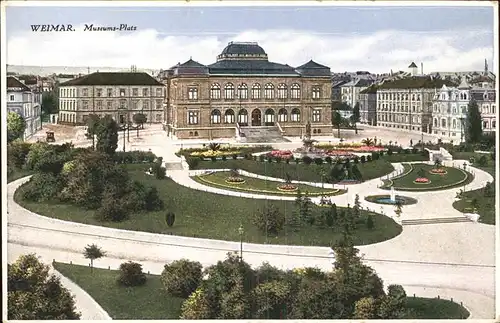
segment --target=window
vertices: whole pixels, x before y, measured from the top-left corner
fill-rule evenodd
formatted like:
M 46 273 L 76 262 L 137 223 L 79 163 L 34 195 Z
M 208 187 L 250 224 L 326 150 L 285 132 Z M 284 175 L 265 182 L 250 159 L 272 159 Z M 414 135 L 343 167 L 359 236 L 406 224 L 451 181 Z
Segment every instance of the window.
M 491 124 L 491 126 L 494 130 L 496 127 L 496 121 L 492 121 Z
M 234 111 L 232 109 L 228 109 L 225 113 L 224 118 L 224 122 L 227 123 L 233 123 L 235 122 L 235 118 Z
M 82 89 L 82 96 L 86 96 L 84 97 L 88 96 L 88 90 L 89 89 L 86 88 Z
M 257 83 L 252 86 L 252 98 L 255 99 L 260 99 L 261 97 L 261 88 L 260 84 L 257 84 Z
M 267 83 L 264 88 L 264 98 L 267 99 L 274 99 L 274 88 L 273 84 L 269 83 Z
M 313 109 L 313 113 L 312 116 L 313 122 L 320 122 L 321 120 L 321 110 L 319 109 Z
M 120 97 L 124 97 L 126 93 L 126 89 L 122 88 L 120 90 L 119 89 Z
M 156 109 L 162 109 L 163 106 L 162 105 L 163 103 L 161 99 L 160 100 L 156 100 Z
M 243 83 L 238 86 L 238 95 L 239 99 L 248 99 L 248 86 L 244 83 Z
M 315 99 L 319 99 L 320 97 L 320 87 L 316 86 L 315 85 L 312 89 L 312 98 Z
M 198 89 L 193 87 L 189 87 L 191 88 L 188 88 L 188 99 L 191 100 L 197 100 L 198 98 Z
M 211 123 L 214 124 L 220 124 L 221 122 L 221 114 L 220 110 L 216 109 L 211 112 Z
M 142 94 L 144 97 L 148 96 L 148 88 L 143 88 Z
M 156 88 L 156 96 L 159 97 L 163 96 L 163 92 L 162 88 Z
M 14 95 L 10 95 L 10 101 L 14 101 L 15 97 Z
M 137 110 L 138 108 L 138 100 L 132 100 L 132 108 L 133 110 Z
M 119 107 L 119 109 L 126 109 L 126 100 L 120 100 Z
M 162 114 L 156 114 L 156 122 L 161 122 L 162 120 Z
M 294 108 L 293 110 L 292 108 L 291 115 L 291 121 L 294 122 L 300 122 L 300 110 L 298 108 Z
M 296 83 L 293 83 L 291 87 L 291 98 L 294 99 L 300 99 L 300 85 Z
M 281 99 L 286 99 L 287 97 L 287 86 L 283 83 L 282 83 L 278 85 L 278 98 Z
M 96 102 L 96 109 L 101 110 L 102 110 L 102 102 L 103 101 L 99 100 L 97 101 Z
M 107 108 L 108 110 L 112 110 L 112 101 L 107 101 Z
M 238 116 L 238 123 L 243 126 L 247 126 L 248 124 L 248 114 L 247 110 L 243 109 L 239 111 Z
M 143 102 L 143 109 L 147 109 L 145 110 L 149 109 L 149 103 L 151 103 L 147 100 Z
M 446 126 L 446 119 L 442 119 L 441 122 L 441 127 L 445 128 Z
M 273 109 L 268 109 L 265 111 L 264 118 L 264 122 L 266 126 L 269 126 L 274 125 L 275 119 L 275 113 Z
M 278 122 L 287 122 L 288 117 L 287 110 L 284 108 L 280 108 L 278 112 Z
M 89 101 L 85 100 L 83 101 L 82 102 L 82 108 L 83 110 L 87 110 L 89 107 Z
M 113 90 L 110 88 L 108 88 L 107 91 L 107 97 L 112 97 Z
M 217 83 L 213 83 L 210 90 L 210 98 L 213 99 L 220 99 L 221 97 L 221 89 L 219 84 Z
M 96 91 L 96 95 L 97 97 L 101 97 L 102 95 L 102 89 L 101 88 L 97 88 Z
M 453 129 L 457 128 L 457 124 L 455 119 L 453 119 L 452 122 L 452 127 Z
M 133 88 L 132 91 L 132 96 L 138 96 L 138 88 Z
M 488 121 L 483 121 L 483 129 L 487 129 L 488 127 Z
M 230 100 L 234 99 L 234 93 L 235 93 L 234 89 L 234 85 L 231 83 L 227 83 L 224 88 L 224 98 L 226 99 L 230 99 Z
M 199 111 L 188 111 L 188 124 L 190 125 L 194 125 L 198 124 Z

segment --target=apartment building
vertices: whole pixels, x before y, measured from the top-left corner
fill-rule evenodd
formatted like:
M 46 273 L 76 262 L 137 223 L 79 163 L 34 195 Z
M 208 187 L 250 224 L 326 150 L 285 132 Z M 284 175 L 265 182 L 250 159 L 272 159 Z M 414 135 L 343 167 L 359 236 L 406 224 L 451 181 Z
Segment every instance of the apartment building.
M 349 106 L 354 107 L 356 103 L 360 102 L 360 92 L 372 85 L 373 81 L 369 79 L 355 79 L 351 81 L 340 86 L 341 94 L 341 101 L 347 103 Z
M 432 133 L 432 116 L 433 100 L 437 91 L 444 85 L 451 86 L 454 84 L 447 80 L 436 79 L 426 76 L 413 76 L 407 78 L 381 83 L 377 91 L 377 103 L 376 118 L 378 126 L 428 133 Z
M 35 92 L 17 78 L 13 76 L 7 76 L 7 110 L 10 112 L 15 112 L 22 116 L 26 123 L 26 127 L 23 139 L 25 140 L 31 137 L 37 130 L 41 129 L 41 93 Z
M 488 89 L 480 88 L 471 88 L 471 97 L 477 102 L 479 110 L 481 114 L 483 133 L 496 133 L 496 90 L 493 88 Z
M 59 123 L 66 124 L 81 125 L 85 124 L 90 114 L 96 114 L 101 116 L 110 115 L 120 124 L 130 122 L 134 114 L 141 113 L 146 115 L 148 122 L 161 123 L 165 120 L 164 113 L 164 103 L 166 95 L 166 90 L 165 86 L 147 73 L 139 72 L 96 72 L 59 84 Z
M 360 116 L 360 123 L 375 126 L 377 125 L 377 92 L 378 86 L 374 84 L 369 87 L 361 91 L 359 95 L 359 99 L 360 105 L 359 104 Z

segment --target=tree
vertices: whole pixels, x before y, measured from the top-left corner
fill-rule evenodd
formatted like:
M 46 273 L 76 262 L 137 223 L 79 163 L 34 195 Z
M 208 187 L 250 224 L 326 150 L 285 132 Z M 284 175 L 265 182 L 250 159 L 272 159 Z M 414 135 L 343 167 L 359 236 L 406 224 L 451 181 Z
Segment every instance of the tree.
M 354 177 L 354 179 L 359 181 L 363 181 L 363 177 L 361 172 L 356 164 L 353 164 L 351 168 L 352 177 Z
M 164 266 L 164 270 L 162 271 L 161 278 L 162 283 L 166 291 L 171 294 L 176 296 L 185 298 L 192 294 L 199 287 L 203 277 L 203 268 L 201 263 L 184 259 L 173 261 L 173 262 Z
M 353 108 L 352 114 L 350 118 L 351 123 L 354 125 L 355 129 L 355 134 L 358 134 L 357 125 L 357 124 L 360 120 L 360 106 L 358 101 Z
M 406 293 L 403 287 L 399 285 L 388 285 L 388 292 L 387 296 L 382 296 L 379 304 L 377 316 L 382 319 L 395 319 L 402 318 L 405 312 L 406 306 Z
M 371 212 L 369 212 L 366 220 L 366 227 L 370 230 L 374 228 L 374 222 L 373 217 Z
M 395 211 L 394 211 L 397 216 L 400 217 L 403 211 L 402 212 L 402 207 L 403 205 L 400 200 L 396 200 L 395 205 L 394 203 L 395 209 Z
M 340 138 L 340 127 L 342 124 L 342 118 L 340 114 L 338 112 L 334 111 L 332 115 L 332 125 L 337 127 L 338 134 L 338 138 Z
M 90 244 L 92 245 L 87 245 L 84 250 L 84 256 L 86 259 L 90 259 L 91 263 L 91 271 L 93 271 L 93 264 L 94 260 L 99 259 L 105 256 L 105 253 L 101 248 L 94 244 Z
M 105 153 L 111 155 L 115 152 L 118 146 L 118 133 L 119 127 L 115 120 L 109 115 L 107 115 L 101 119 L 98 125 L 96 130 L 97 140 L 96 149 Z
M 488 163 L 487 159 L 485 155 L 482 155 L 478 160 L 478 165 L 482 167 L 486 166 L 487 162 Z
M 353 208 L 353 215 L 354 219 L 353 219 L 355 223 L 360 219 L 361 215 L 361 205 L 360 201 L 359 194 L 356 194 Z
M 201 288 L 199 288 L 189 296 L 183 303 L 181 309 L 181 314 L 180 318 L 185 320 L 206 319 L 210 319 L 212 311 L 211 312 L 210 302 L 205 291 Z
M 309 197 L 307 192 L 306 192 L 302 199 L 302 202 L 299 207 L 299 212 L 301 220 L 301 222 L 311 225 L 314 224 L 314 218 L 312 214 L 312 209 L 313 205 L 312 201 Z
M 482 137 L 482 125 L 481 114 L 478 107 L 476 100 L 471 100 L 468 105 L 466 121 L 467 121 L 466 126 L 465 138 L 467 143 L 473 143 L 471 144 L 479 143 Z
M 142 265 L 131 261 L 127 261 L 129 262 L 122 263 L 119 268 L 119 275 L 117 279 L 117 282 L 122 285 L 127 287 L 144 285 L 147 279 L 146 275 L 142 272 Z
M 144 125 L 147 121 L 147 117 L 145 114 L 141 113 L 138 113 L 133 115 L 133 122 L 137 124 L 137 137 L 139 137 L 139 125 L 141 129 L 144 129 Z
M 168 212 L 166 215 L 166 222 L 168 226 L 168 227 L 172 227 L 175 221 L 175 214 L 172 212 Z
M 98 115 L 94 114 L 90 114 L 86 124 L 87 128 L 87 132 L 86 134 L 87 138 L 90 137 L 92 138 L 92 146 L 94 150 L 95 148 L 95 137 L 98 131 L 100 122 L 100 118 Z
M 370 138 L 366 138 L 362 140 L 361 143 L 367 146 L 374 146 L 375 144 L 374 140 Z
M 75 320 L 80 319 L 81 314 L 76 312 L 75 299 L 68 290 L 63 287 L 59 279 L 54 275 L 49 275 L 49 267 L 40 262 L 34 254 L 20 256 L 12 265 L 8 265 L 8 275 L 7 286 L 8 294 L 7 298 L 8 320 Z
M 43 92 L 42 97 L 41 109 L 43 113 L 47 115 L 57 113 L 58 111 L 58 107 L 57 98 L 54 92 Z
M 355 308 L 353 318 L 356 319 L 366 320 L 369 319 L 375 319 L 377 314 L 377 305 L 375 299 L 372 297 L 365 297 L 358 300 L 355 304 Z
M 254 309 L 252 315 L 254 319 L 282 319 L 284 313 L 290 305 L 292 297 L 290 284 L 282 280 L 278 281 L 271 281 L 259 284 L 252 292 L 251 297 Z
M 7 118 L 7 142 L 11 142 L 17 139 L 23 139 L 25 130 L 26 130 L 26 123 L 24 119 L 20 114 L 13 112 L 9 112 Z
M 285 217 L 276 206 L 272 205 L 268 205 L 267 207 L 260 211 L 255 213 L 253 220 L 253 222 L 261 231 L 266 233 L 266 235 L 273 234 L 278 234 L 283 228 L 285 221 Z

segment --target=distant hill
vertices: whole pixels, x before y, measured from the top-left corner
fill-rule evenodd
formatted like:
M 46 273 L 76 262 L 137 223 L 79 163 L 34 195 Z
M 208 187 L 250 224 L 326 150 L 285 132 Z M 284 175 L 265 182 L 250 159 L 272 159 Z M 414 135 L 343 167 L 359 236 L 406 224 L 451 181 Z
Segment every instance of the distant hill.
M 81 74 L 86 74 L 90 71 L 92 73 L 97 71 L 104 72 L 119 72 L 130 71 L 130 67 L 119 68 L 113 67 L 76 67 L 54 66 L 33 66 L 11 65 L 7 65 L 7 72 L 15 73 L 18 74 L 46 76 L 54 74 L 70 74 L 74 75 Z M 137 67 L 137 72 L 145 72 L 151 75 L 157 74 L 159 70 L 157 69 L 142 69 Z

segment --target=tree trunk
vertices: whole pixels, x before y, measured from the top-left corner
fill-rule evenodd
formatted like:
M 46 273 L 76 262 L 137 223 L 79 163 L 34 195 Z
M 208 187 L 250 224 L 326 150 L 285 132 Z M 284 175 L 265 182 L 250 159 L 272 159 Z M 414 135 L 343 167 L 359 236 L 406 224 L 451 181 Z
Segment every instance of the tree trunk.
M 340 125 L 338 125 L 337 129 L 338 127 L 338 138 L 340 138 Z
M 357 123 L 355 123 L 354 127 L 355 125 L 355 134 L 358 134 Z
M 93 259 L 91 259 L 91 273 L 93 273 Z

